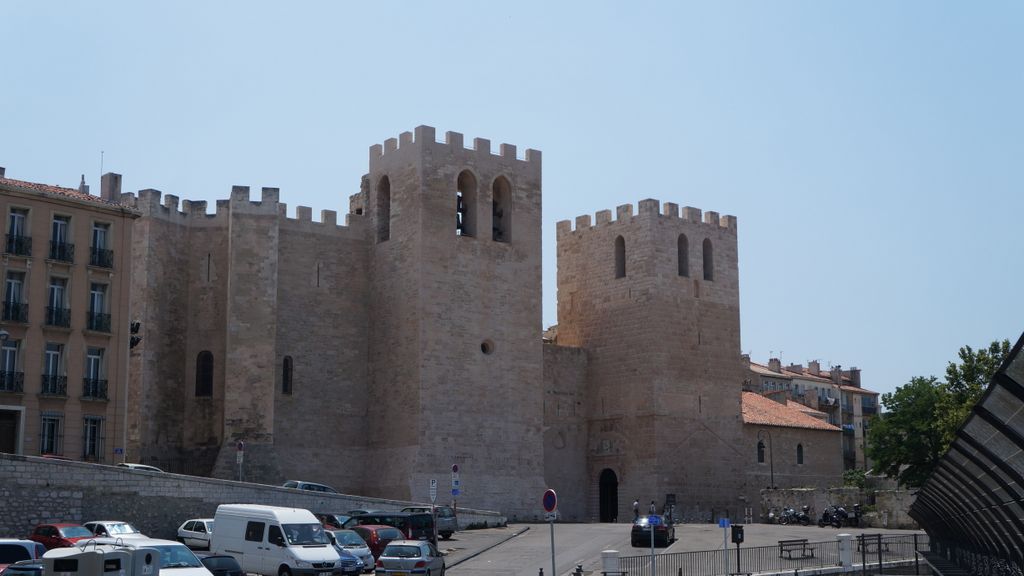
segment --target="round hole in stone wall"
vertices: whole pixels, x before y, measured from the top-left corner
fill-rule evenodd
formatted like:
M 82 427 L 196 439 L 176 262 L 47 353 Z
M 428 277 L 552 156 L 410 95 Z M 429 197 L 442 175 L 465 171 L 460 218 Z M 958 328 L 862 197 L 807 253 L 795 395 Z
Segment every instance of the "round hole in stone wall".
M 494 351 L 494 343 L 490 340 L 486 340 L 482 342 L 480 347 L 482 352 L 489 355 Z

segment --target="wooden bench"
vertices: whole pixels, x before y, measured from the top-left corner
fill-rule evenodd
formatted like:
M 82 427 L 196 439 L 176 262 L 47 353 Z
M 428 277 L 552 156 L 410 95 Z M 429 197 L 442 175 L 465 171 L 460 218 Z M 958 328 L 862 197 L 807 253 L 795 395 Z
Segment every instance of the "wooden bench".
M 782 540 L 778 541 L 779 549 L 779 557 L 782 558 L 784 554 L 788 555 L 789 559 L 794 559 L 793 552 L 799 551 L 801 555 L 795 558 L 803 558 L 814 557 L 814 547 L 808 545 L 808 539 L 792 539 L 790 540 Z
M 857 552 L 863 551 L 869 553 L 878 551 L 879 544 L 881 546 L 881 550 L 887 552 L 889 551 L 889 542 L 883 539 L 880 540 L 878 535 L 873 535 L 861 534 L 856 537 L 857 543 Z

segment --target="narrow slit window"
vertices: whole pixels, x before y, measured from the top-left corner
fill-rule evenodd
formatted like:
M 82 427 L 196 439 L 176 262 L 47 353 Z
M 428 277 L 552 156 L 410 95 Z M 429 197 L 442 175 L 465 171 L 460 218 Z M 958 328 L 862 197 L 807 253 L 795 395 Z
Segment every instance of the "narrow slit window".
M 283 361 L 282 380 L 282 393 L 286 395 L 291 395 L 293 391 L 293 360 L 291 356 L 285 356 Z
M 685 234 L 680 234 L 678 238 L 677 245 L 678 271 L 678 275 L 682 277 L 689 277 L 688 244 L 688 240 Z
M 758 441 L 757 446 L 757 462 L 763 464 L 765 461 L 765 446 L 763 441 Z
M 378 183 L 377 190 L 377 236 L 378 242 L 388 241 L 390 237 L 391 199 L 390 182 L 387 176 L 382 176 Z
M 207 351 L 203 351 L 198 354 L 196 362 L 196 376 L 195 393 L 196 397 L 212 397 L 213 387 L 213 356 L 211 352 Z
M 456 203 L 456 234 L 460 236 L 476 237 L 477 189 L 477 180 L 470 171 L 464 170 L 459 175 L 457 180 Z
M 801 466 L 804 462 L 804 452 L 802 444 L 797 444 L 796 454 L 797 464 Z
M 500 176 L 494 182 L 492 189 L 492 240 L 500 242 L 511 242 L 512 192 L 510 183 L 504 176 Z
M 618 236 L 615 241 L 614 249 L 615 263 L 615 278 L 622 278 L 626 276 L 625 247 L 625 242 L 623 236 Z
M 714 265 L 713 248 L 710 239 L 704 239 L 703 244 L 703 276 L 705 281 L 714 281 Z

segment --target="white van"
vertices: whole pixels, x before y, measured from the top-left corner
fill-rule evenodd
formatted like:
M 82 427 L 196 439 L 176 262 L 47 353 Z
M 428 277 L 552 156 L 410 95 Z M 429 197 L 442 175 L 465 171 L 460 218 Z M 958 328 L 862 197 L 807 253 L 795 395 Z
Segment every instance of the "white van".
M 214 519 L 216 528 L 211 535 L 210 552 L 216 554 L 227 554 L 235 557 L 244 572 L 272 576 L 331 576 L 339 565 L 340 557 L 327 538 L 322 525 L 309 510 L 248 504 L 227 504 L 218 506 Z

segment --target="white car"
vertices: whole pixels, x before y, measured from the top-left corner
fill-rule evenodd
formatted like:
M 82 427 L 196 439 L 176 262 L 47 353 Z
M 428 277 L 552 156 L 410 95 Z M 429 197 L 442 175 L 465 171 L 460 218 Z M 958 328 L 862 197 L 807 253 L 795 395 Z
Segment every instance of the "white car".
M 181 543 L 169 540 L 142 538 L 123 539 L 119 538 L 96 538 L 95 544 L 112 546 L 116 548 L 136 549 L 141 548 L 156 549 L 160 555 L 160 565 L 159 576 L 214 576 L 190 549 Z
M 91 521 L 83 524 L 88 530 L 98 537 L 123 538 L 147 538 L 147 536 L 141 532 L 128 522 L 111 520 L 102 520 L 100 521 Z
M 135 470 L 155 472 L 162 473 L 165 472 L 159 468 L 154 466 L 135 463 L 120 463 L 116 466 Z
M 191 548 L 210 549 L 210 539 L 214 524 L 214 518 L 204 518 L 202 519 L 191 519 L 186 521 L 178 528 L 177 533 L 178 541 Z

